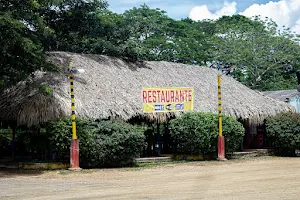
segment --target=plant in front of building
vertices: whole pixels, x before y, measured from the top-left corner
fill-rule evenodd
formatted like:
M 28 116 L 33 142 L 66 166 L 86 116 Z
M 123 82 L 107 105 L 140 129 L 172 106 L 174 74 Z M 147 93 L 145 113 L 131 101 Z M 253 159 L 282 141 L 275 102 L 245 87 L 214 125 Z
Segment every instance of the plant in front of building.
M 100 121 L 102 122 L 97 123 L 97 127 L 96 131 L 92 133 L 90 138 L 86 142 L 90 143 L 89 144 L 88 152 L 83 153 L 81 158 L 83 159 L 83 166 L 90 167 L 117 167 L 129 165 L 133 163 L 135 158 L 139 157 L 141 152 L 145 145 L 145 137 L 143 131 L 137 127 L 124 122 Z
M 283 153 L 294 153 L 296 149 L 300 149 L 300 114 L 294 113 L 283 113 L 272 117 L 267 118 L 266 121 L 266 126 L 267 136 L 273 146 L 277 148 Z
M 169 128 L 171 137 L 175 144 L 176 144 L 178 153 L 188 154 L 192 155 L 201 154 L 207 154 L 216 153 L 217 149 L 218 123 L 218 115 L 211 113 L 187 113 L 181 117 L 171 120 Z M 225 137 L 225 148 L 227 152 L 231 152 L 236 150 L 240 148 L 241 144 L 244 134 L 244 129 L 241 123 L 235 119 L 231 117 L 223 117 L 223 134 Z
M 134 162 L 135 158 L 139 157 L 142 150 L 145 145 L 145 138 L 143 129 L 137 127 L 124 122 L 103 121 L 97 122 L 81 119 L 77 119 L 77 130 L 78 138 L 80 141 L 80 166 L 88 168 L 97 167 L 118 167 L 128 165 Z M 67 117 L 63 118 L 57 119 L 47 123 L 46 128 L 53 151 L 56 155 L 56 159 L 61 160 L 66 158 L 69 154 L 69 150 L 71 141 L 70 139 L 72 126 L 71 125 L 71 118 Z

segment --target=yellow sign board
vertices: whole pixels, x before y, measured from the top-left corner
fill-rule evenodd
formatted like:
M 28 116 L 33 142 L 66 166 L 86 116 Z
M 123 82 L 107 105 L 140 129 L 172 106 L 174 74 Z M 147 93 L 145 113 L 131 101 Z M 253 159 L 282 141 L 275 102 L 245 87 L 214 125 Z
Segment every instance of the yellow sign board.
M 143 113 L 164 112 L 188 111 L 189 111 L 193 110 L 194 94 L 194 89 L 192 88 L 143 88 L 142 92 L 143 108 Z

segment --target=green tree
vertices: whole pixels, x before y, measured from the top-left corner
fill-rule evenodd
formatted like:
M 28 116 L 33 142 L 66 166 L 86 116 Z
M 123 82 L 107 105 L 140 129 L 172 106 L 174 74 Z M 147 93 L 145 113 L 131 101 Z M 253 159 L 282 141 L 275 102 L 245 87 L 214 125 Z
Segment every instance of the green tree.
M 188 64 L 204 64 L 207 60 L 206 52 L 205 49 L 207 46 L 206 40 L 204 32 L 199 30 L 199 24 L 189 19 L 175 20 L 168 17 L 165 11 L 158 9 L 152 9 L 146 5 L 143 5 L 139 8 L 134 8 L 125 12 L 123 15 L 125 20 L 125 29 L 127 33 L 130 33 L 124 44 L 128 46 L 132 51 L 128 53 L 135 53 L 138 59 L 147 60 L 162 60 L 172 62 L 176 62 Z
M 296 36 L 290 33 L 289 29 L 279 30 L 276 23 L 269 19 L 262 21 L 257 17 L 250 19 L 240 15 L 236 15 L 231 17 L 226 16 L 219 19 L 216 23 L 216 30 L 212 52 L 214 60 L 213 64 L 218 67 L 231 66 L 229 67 L 236 66 L 235 76 L 238 80 L 253 89 L 266 90 L 287 89 L 295 84 L 295 81 L 292 76 L 299 66 L 300 52 L 300 47 Z
M 211 36 L 203 31 L 200 22 L 195 22 L 189 19 L 182 19 L 182 20 L 174 22 L 171 27 L 173 30 L 173 41 L 175 45 L 175 52 L 176 58 L 175 62 L 187 64 L 204 65 L 209 61 L 208 51 L 207 50 L 209 46 L 209 39 Z
M 128 10 L 121 14 L 114 13 L 106 9 L 107 4 L 103 1 L 64 1 L 55 6 L 47 5 L 43 11 L 43 15 L 48 26 L 54 30 L 54 34 L 44 38 L 43 42 L 45 47 L 48 51 L 55 50 L 90 53 L 103 54 L 134 60 L 160 60 L 192 64 L 204 64 L 207 60 L 206 51 L 204 51 L 207 46 L 204 32 L 199 30 L 199 24 L 189 19 L 177 20 L 172 19 L 167 16 L 165 11 L 158 9 L 152 9 L 146 5 Z
M 49 70 L 54 68 L 50 64 L 46 64 L 44 52 L 40 41 L 40 37 L 48 33 L 49 29 L 44 26 L 43 20 L 39 15 L 39 10 L 41 6 L 40 1 L 30 0 L 11 0 L 7 1 L 1 0 L 0 5 L 0 61 L 1 59 L 0 68 L 0 89 L 10 86 L 25 79 L 36 70 L 40 69 L 45 70 Z
M 127 33 L 126 37 L 126 41 L 124 43 L 124 47 L 129 55 L 132 54 L 136 58 L 140 60 L 159 60 L 160 55 L 165 52 L 163 50 L 165 46 L 168 46 L 167 41 L 167 35 L 163 30 L 172 20 L 166 14 L 166 12 L 158 9 L 152 9 L 146 5 L 142 5 L 141 7 L 137 8 L 135 7 L 132 9 L 125 11 L 122 16 L 124 17 L 124 30 L 123 28 L 124 33 Z
M 100 0 L 91 0 L 87 1 L 83 0 L 65 0 L 63 1 L 57 1 L 49 3 L 41 9 L 40 13 L 45 20 L 46 25 L 52 29 L 55 33 L 43 39 L 43 43 L 47 51 L 59 50 L 61 51 L 84 52 L 88 50 L 85 46 L 88 40 L 91 39 L 92 34 L 94 33 L 93 29 L 98 27 L 99 23 L 97 16 L 97 11 L 107 8 L 107 2 Z

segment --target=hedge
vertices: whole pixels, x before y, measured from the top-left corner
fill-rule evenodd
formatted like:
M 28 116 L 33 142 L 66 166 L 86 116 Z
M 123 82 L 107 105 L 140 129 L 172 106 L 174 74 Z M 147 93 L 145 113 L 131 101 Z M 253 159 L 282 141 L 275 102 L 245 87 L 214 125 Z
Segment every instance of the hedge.
M 187 113 L 181 117 L 171 120 L 169 128 L 171 137 L 173 141 L 177 145 L 179 153 L 195 155 L 198 154 L 206 154 L 215 153 L 217 150 L 218 122 L 218 115 L 210 113 Z M 225 116 L 223 119 L 223 134 L 225 137 L 225 148 L 227 152 L 232 152 L 240 148 L 243 138 L 244 134 L 244 130 L 243 125 L 234 118 Z
M 300 149 L 300 114 L 294 113 L 283 113 L 272 117 L 268 117 L 266 120 L 266 126 L 267 136 L 272 145 L 273 146 L 279 148 L 280 151 L 284 153 L 294 153 L 295 149 Z
M 145 137 L 142 130 L 135 126 L 122 122 L 103 121 L 99 122 L 93 122 L 86 120 L 77 119 L 77 135 L 80 142 L 80 163 L 81 167 L 119 167 L 133 163 L 134 159 L 139 156 L 145 144 Z M 71 118 L 61 118 L 45 124 L 52 148 L 56 155 L 56 159 L 63 159 L 69 155 L 69 151 L 71 139 Z

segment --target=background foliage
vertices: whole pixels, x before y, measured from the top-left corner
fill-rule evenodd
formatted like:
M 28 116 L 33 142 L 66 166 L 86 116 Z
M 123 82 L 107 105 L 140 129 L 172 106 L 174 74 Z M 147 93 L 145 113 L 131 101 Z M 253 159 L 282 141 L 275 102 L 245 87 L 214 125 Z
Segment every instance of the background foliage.
M 153 60 L 175 62 L 213 67 L 225 71 L 234 66 L 234 78 L 253 89 L 262 90 L 270 90 L 293 89 L 297 87 L 297 82 L 294 75 L 296 70 L 300 69 L 299 63 L 300 57 L 299 35 L 292 33 L 289 29 L 280 27 L 270 19 L 261 20 L 257 17 L 249 18 L 240 15 L 228 16 L 215 20 L 194 21 L 188 18 L 179 20 L 175 20 L 169 17 L 166 12 L 159 9 L 153 9 L 144 4 L 140 7 L 127 10 L 120 15 L 109 10 L 107 1 L 101 0 L 92 0 L 88 1 L 82 0 L 0 0 L 0 60 L 0 89 L 13 85 L 19 81 L 24 80 L 36 70 L 53 70 L 53 66 L 45 64 L 45 51 L 66 51 L 84 53 L 104 54 L 134 61 L 139 60 Z

